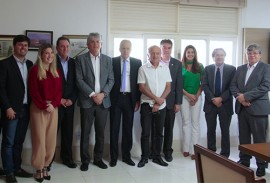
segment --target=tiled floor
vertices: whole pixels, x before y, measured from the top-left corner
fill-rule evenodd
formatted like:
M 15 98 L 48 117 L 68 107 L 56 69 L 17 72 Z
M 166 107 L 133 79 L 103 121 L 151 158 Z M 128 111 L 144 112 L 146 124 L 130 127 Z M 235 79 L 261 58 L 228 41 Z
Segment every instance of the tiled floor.
M 168 167 L 162 167 L 153 163 L 150 161 L 146 166 L 142 168 L 132 167 L 127 165 L 121 161 L 117 161 L 117 166 L 112 168 L 110 166 L 108 169 L 104 170 L 97 167 L 92 164 L 89 165 L 89 170 L 85 172 L 80 171 L 79 166 L 75 169 L 70 169 L 63 165 L 59 163 L 55 162 L 52 167 L 51 174 L 52 178 L 51 181 L 45 181 L 43 182 L 60 183 L 196 183 L 197 181 L 196 174 L 195 161 L 193 161 L 189 158 L 185 158 L 182 154 L 178 152 L 173 154 L 174 160 L 170 163 Z M 237 161 L 238 159 L 238 152 L 237 148 L 232 148 L 231 153 L 230 159 Z M 33 178 L 17 178 L 19 183 L 31 183 L 35 182 Z M 265 179 L 270 183 L 270 169 L 267 169 Z M 255 159 L 253 158 L 251 162 L 251 168 L 256 171 Z M 137 163 L 139 162 L 140 158 L 138 157 L 131 158 Z M 34 170 L 29 166 L 24 168 L 28 170 L 29 172 Z M 3 176 L 0 176 L 0 182 L 5 182 Z M 108 161 L 103 161 L 107 164 L 108 164 Z

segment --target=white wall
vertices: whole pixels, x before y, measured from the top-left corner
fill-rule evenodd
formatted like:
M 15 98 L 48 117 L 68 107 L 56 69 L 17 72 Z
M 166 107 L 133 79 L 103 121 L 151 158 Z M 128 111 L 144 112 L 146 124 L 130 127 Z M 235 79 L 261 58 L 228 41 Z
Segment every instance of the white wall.
M 270 28 L 270 22 L 268 18 L 270 17 L 270 13 L 269 9 L 270 5 L 270 1 L 268 0 L 247 0 L 247 6 L 244 10 L 243 8 L 242 17 L 242 28 Z
M 25 34 L 25 30 L 46 30 L 53 31 L 53 36 L 54 44 L 58 37 L 64 34 L 79 34 L 83 35 L 93 31 L 101 33 L 103 37 L 103 50 L 105 54 L 109 45 L 107 45 L 108 39 L 108 4 L 107 0 L 67 0 L 63 1 L 57 0 L 49 0 L 45 1 L 35 0 L 25 0 L 21 1 L 9 0 L 0 0 L 0 34 L 8 34 L 12 35 L 17 34 Z M 241 28 L 247 27 L 258 28 L 270 28 L 270 22 L 266 20 L 270 15 L 269 9 L 270 5 L 270 0 L 247 0 L 247 7 L 243 9 L 241 20 L 242 18 Z M 140 122 L 140 116 L 138 111 L 135 115 L 134 126 L 134 145 L 131 153 L 136 156 L 140 156 L 140 135 L 141 131 Z M 76 148 L 76 152 L 75 156 L 79 161 L 79 155 L 77 147 L 79 146 L 80 129 L 79 114 L 78 108 L 76 108 L 74 130 L 74 145 Z M 177 120 L 176 121 L 174 131 L 174 147 L 175 151 L 180 151 L 181 127 L 181 120 Z M 232 145 L 237 145 L 237 119 L 234 114 L 231 127 Z M 200 143 L 206 146 L 206 126 L 204 118 L 204 114 L 202 111 L 201 116 L 201 136 Z M 29 51 L 27 57 L 35 62 L 37 52 L 33 51 Z M 25 148 L 31 148 L 30 134 L 28 132 L 25 144 Z M 107 123 L 106 130 L 106 136 L 105 143 L 109 144 L 109 123 Z M 217 137 L 220 138 L 220 132 L 218 127 L 218 132 Z M 93 137 L 90 143 L 93 144 Z M 177 115 L 180 119 L 180 115 L 178 113 Z

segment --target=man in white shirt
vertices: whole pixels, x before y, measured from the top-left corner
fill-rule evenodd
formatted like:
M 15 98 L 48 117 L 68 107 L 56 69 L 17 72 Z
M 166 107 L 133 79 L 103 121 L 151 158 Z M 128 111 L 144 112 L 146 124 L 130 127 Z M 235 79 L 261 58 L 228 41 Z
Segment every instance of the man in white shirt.
M 156 45 L 149 47 L 148 52 L 148 56 L 150 61 L 144 65 L 139 69 L 138 80 L 139 88 L 142 94 L 141 97 L 141 127 L 142 125 L 141 143 L 142 153 L 140 162 L 138 164 L 138 168 L 145 166 L 146 163 L 148 163 L 149 153 L 149 138 L 152 124 L 153 125 L 154 135 L 153 141 L 152 154 L 153 162 L 158 164 L 162 166 L 168 166 L 168 164 L 163 161 L 160 154 L 163 140 L 163 128 L 165 120 L 166 110 L 166 98 L 170 92 L 171 84 L 171 77 L 169 69 L 166 65 L 160 63 L 161 55 L 161 49 Z

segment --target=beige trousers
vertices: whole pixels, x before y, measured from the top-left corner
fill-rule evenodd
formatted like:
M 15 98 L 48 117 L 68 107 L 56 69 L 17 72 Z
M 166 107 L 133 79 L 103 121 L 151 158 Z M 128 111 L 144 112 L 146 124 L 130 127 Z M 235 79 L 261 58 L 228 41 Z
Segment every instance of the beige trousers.
M 40 110 L 32 101 L 30 108 L 30 120 L 31 128 L 32 150 L 32 165 L 35 169 L 39 170 L 44 168 L 45 167 L 49 166 L 49 165 L 53 158 L 55 152 L 57 136 L 58 116 L 58 108 L 56 108 L 50 113 L 44 110 Z

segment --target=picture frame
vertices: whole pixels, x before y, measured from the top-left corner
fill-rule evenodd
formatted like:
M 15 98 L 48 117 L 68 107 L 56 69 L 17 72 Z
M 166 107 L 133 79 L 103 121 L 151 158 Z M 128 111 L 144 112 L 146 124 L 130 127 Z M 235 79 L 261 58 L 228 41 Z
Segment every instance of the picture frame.
M 61 35 L 64 37 L 68 38 L 70 41 L 70 57 L 72 58 L 76 58 L 78 55 L 88 52 L 87 41 L 87 39 L 88 35 Z
M 16 36 L 14 35 L 0 35 L 0 60 L 4 59 L 8 57 L 12 54 L 13 54 L 13 38 Z
M 48 43 L 52 45 L 53 45 L 53 31 L 48 31 L 32 30 L 26 30 L 26 35 L 30 40 L 29 50 L 37 51 L 39 49 L 40 45 L 44 43 Z

